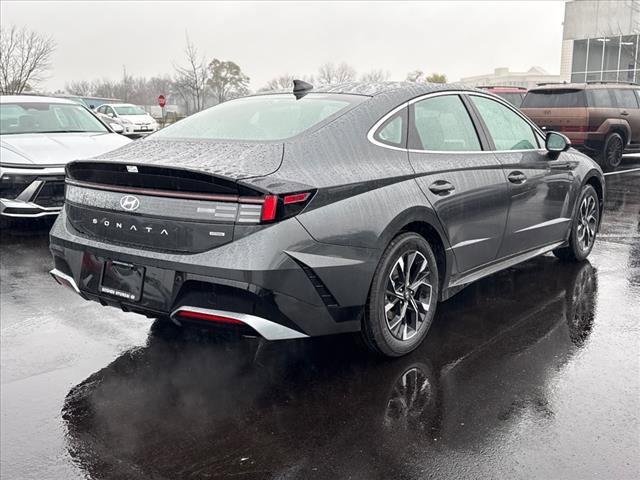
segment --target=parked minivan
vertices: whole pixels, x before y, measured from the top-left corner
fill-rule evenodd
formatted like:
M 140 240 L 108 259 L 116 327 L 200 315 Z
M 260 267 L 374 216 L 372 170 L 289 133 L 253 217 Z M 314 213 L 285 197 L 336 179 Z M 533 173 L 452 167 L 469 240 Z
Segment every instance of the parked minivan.
M 606 170 L 613 170 L 620 165 L 623 153 L 640 152 L 640 85 L 632 84 L 594 82 L 575 84 L 546 84 L 529 90 L 522 103 L 521 110 L 543 129 L 550 131 L 558 131 L 569 137 L 574 147 L 591 156 Z

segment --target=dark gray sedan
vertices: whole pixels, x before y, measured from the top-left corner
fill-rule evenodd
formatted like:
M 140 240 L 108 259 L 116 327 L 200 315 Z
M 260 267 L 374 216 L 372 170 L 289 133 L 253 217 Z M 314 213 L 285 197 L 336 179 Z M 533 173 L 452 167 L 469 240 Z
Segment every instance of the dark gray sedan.
M 486 92 L 458 86 L 398 83 L 348 84 L 315 88 L 298 80 L 293 92 L 256 95 L 220 104 L 101 157 L 72 163 L 67 167 L 66 207 L 51 231 L 51 250 L 55 260 L 54 278 L 87 299 L 182 324 L 206 324 L 272 340 L 359 331 L 372 350 L 392 357 L 405 354 L 419 346 L 432 324 L 438 301 L 445 300 L 475 280 L 550 251 L 563 260 L 582 261 L 591 251 L 599 225 L 605 193 L 602 171 L 591 159 L 570 148 L 567 138 L 555 132 L 545 134 L 508 102 Z

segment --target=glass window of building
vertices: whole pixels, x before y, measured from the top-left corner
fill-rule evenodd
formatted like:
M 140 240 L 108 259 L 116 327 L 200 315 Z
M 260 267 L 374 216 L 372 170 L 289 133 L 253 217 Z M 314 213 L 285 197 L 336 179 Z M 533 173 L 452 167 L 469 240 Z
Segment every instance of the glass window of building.
M 640 46 L 640 35 L 621 35 L 615 36 L 573 40 L 573 51 L 571 81 L 576 82 L 606 81 L 635 82 L 640 82 L 638 58 L 638 50 Z

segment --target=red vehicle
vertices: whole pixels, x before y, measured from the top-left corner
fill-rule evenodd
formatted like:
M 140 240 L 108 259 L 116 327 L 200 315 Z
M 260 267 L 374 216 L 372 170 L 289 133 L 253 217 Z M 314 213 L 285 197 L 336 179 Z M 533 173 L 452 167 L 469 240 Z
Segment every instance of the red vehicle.
M 496 95 L 502 98 L 510 103 L 515 106 L 519 108 L 527 92 L 527 89 L 521 87 L 505 86 L 485 86 L 480 88 Z

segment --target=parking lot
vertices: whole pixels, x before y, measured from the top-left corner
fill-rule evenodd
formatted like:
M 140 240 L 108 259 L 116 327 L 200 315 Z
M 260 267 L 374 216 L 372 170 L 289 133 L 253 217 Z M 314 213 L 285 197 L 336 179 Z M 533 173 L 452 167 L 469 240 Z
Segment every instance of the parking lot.
M 351 336 L 267 343 L 254 339 L 233 339 L 187 330 L 86 302 L 49 278 L 48 223 L 24 224 L 2 232 L 1 283 L 2 478 L 30 479 L 111 478 L 169 479 L 180 478 L 552 478 L 639 478 L 640 423 L 638 405 L 640 387 L 640 171 L 608 175 L 604 222 L 588 263 L 566 265 L 549 254 L 480 281 L 440 306 L 432 331 L 423 345 L 409 356 L 393 360 L 376 359 L 361 350 Z M 627 159 L 624 169 L 640 168 L 640 161 Z

